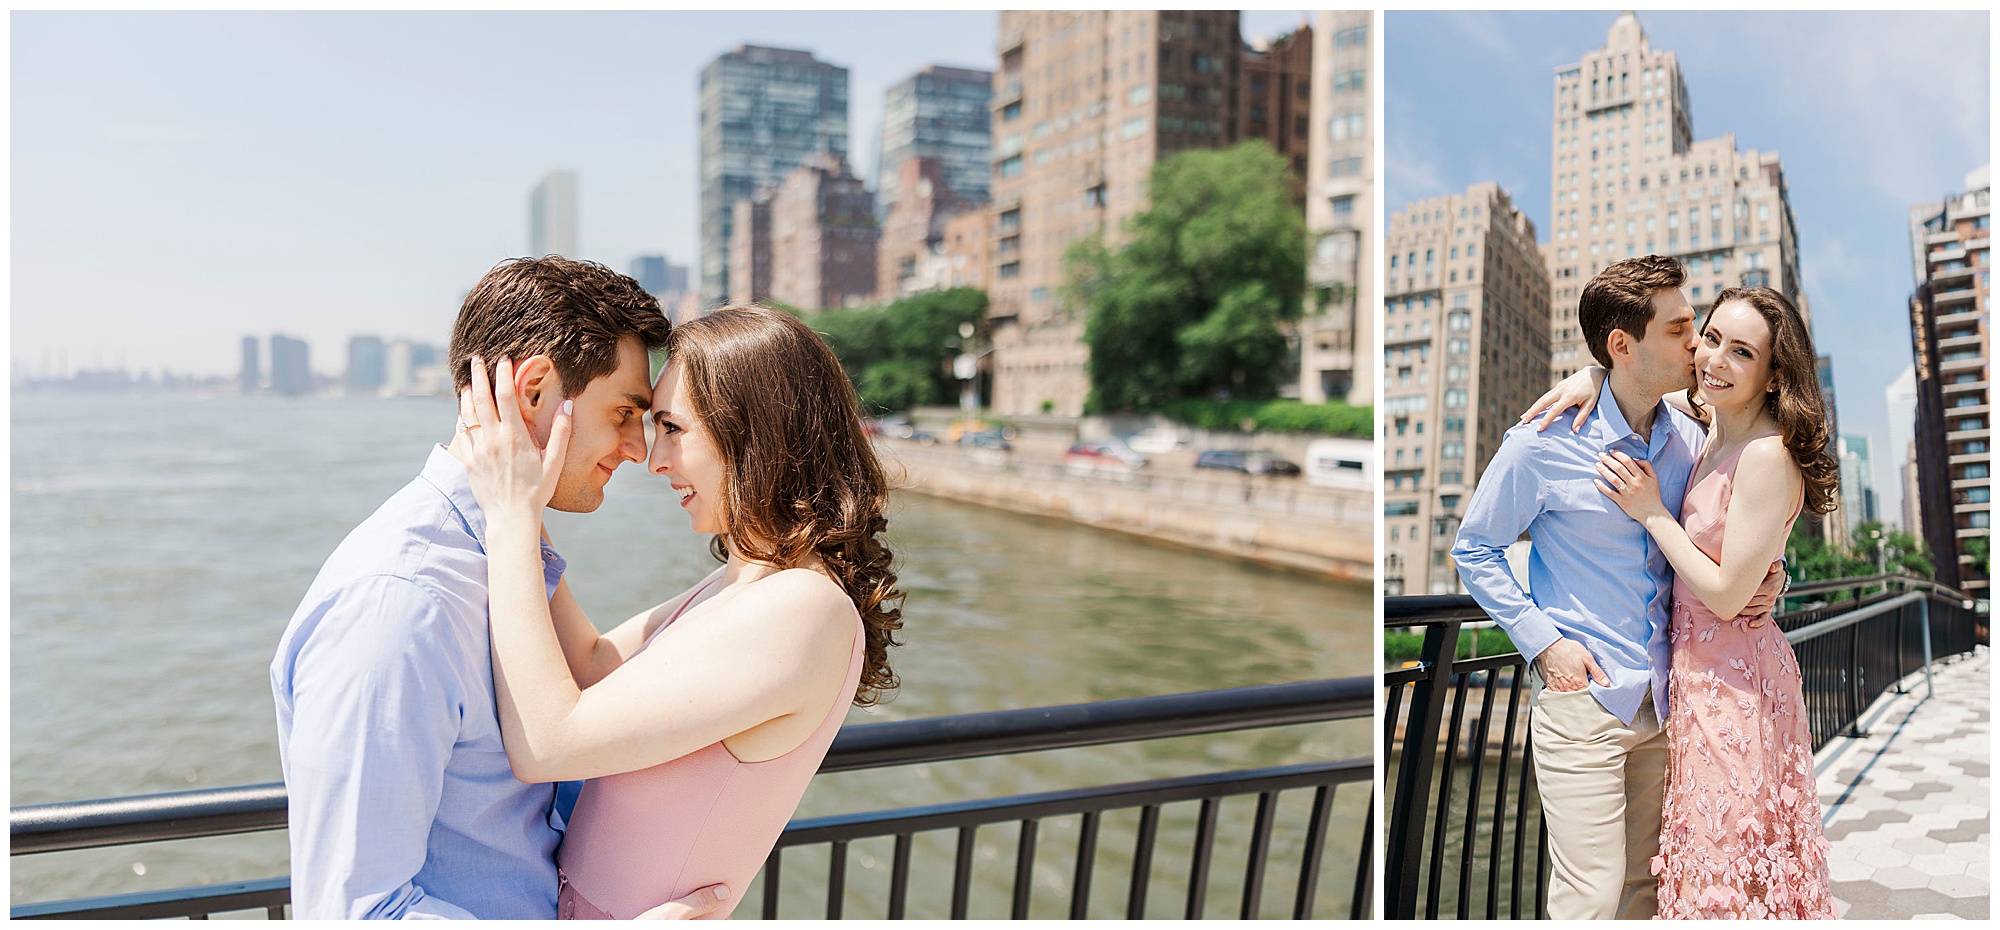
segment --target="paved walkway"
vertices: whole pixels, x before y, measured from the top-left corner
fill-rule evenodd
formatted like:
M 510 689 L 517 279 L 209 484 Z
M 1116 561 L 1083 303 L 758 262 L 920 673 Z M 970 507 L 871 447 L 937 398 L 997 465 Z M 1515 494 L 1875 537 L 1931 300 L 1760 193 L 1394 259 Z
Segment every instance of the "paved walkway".
M 1820 752 L 1819 792 L 1825 814 L 1833 897 L 1844 919 L 1985 919 L 1989 918 L 1990 803 L 1990 652 L 1982 649 L 1971 657 L 1934 668 L 1935 698 L 1930 696 L 1920 675 L 1908 694 L 1889 697 L 1870 710 L 1868 737 L 1836 740 Z

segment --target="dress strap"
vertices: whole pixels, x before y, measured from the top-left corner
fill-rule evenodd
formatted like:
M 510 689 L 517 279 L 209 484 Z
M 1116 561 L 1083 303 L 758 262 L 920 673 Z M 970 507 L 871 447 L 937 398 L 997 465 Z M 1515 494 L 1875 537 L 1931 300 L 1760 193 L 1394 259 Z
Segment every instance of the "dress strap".
M 691 592 L 667 620 L 662 623 L 647 637 L 642 645 L 642 649 L 649 645 L 651 641 L 667 628 L 689 609 L 697 597 L 711 585 L 717 576 L 713 575 L 706 579 Z

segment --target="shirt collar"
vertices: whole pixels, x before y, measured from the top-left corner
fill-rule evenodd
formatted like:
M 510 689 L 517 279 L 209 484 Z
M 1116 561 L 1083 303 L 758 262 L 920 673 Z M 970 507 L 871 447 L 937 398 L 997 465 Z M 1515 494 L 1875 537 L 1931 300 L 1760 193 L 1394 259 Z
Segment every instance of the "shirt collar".
M 486 523 L 483 512 L 470 488 L 468 474 L 464 464 L 458 460 L 442 445 L 436 445 L 432 450 L 421 474 L 424 479 L 443 493 L 460 515 L 482 550 L 487 548 L 485 539 Z
M 1598 400 L 1594 409 L 1597 415 L 1593 425 L 1596 437 L 1602 442 L 1608 445 L 1631 436 L 1634 432 L 1625 418 L 1612 390 L 1608 376 L 1600 389 Z M 461 466 L 460 472 L 462 481 L 463 470 Z
M 470 488 L 467 468 L 442 445 L 435 445 L 421 474 L 423 478 L 444 494 L 460 515 L 483 553 L 488 548 L 485 537 L 486 523 L 483 512 Z M 566 561 L 545 539 L 540 544 L 551 596 L 555 585 L 566 570 Z

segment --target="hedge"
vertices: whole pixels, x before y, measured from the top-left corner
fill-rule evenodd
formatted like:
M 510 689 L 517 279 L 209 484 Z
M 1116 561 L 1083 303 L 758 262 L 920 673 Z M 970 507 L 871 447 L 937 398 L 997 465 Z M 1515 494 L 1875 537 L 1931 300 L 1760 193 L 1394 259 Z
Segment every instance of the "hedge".
M 1159 412 L 1169 419 L 1201 429 L 1232 432 L 1241 428 L 1245 420 L 1251 421 L 1255 431 L 1343 436 L 1366 439 L 1374 436 L 1373 406 L 1352 406 L 1336 401 L 1319 404 L 1310 404 L 1293 400 L 1245 401 L 1224 401 L 1200 399 L 1180 399 L 1165 403 Z

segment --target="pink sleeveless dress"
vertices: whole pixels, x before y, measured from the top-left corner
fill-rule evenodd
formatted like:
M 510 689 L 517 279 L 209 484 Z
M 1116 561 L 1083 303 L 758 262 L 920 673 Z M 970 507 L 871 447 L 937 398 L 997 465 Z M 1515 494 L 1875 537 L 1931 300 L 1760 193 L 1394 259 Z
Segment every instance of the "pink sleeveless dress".
M 1828 845 L 1823 837 L 1801 674 L 1793 650 L 1768 612 L 1720 619 L 1684 583 L 1676 579 L 1670 635 L 1672 654 L 1669 682 L 1669 754 L 1659 855 L 1651 863 L 1658 882 L 1658 917 L 1680 919 L 1831 919 L 1836 916 L 1829 896 Z M 1686 491 L 1681 522 L 1698 548 L 1719 563 L 1738 454 Z M 1784 528 L 1787 533 L 1803 507 L 1802 499 Z M 1781 582 L 1774 579 L 1762 593 L 1774 593 Z
M 793 751 L 756 764 L 737 761 L 721 741 L 649 769 L 589 779 L 581 790 L 559 857 L 559 919 L 631 919 L 648 909 L 717 882 L 727 885 L 731 897 L 710 919 L 727 918 L 736 908 L 791 817 L 843 721 L 863 669 L 865 634 L 857 613 L 854 648 L 840 695 L 814 733 Z M 679 620 L 686 603 L 659 630 Z

